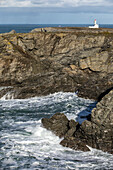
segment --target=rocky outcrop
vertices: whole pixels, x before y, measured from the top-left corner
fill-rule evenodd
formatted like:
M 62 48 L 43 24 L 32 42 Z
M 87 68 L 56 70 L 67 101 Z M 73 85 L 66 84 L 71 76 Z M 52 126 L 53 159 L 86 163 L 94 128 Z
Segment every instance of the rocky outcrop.
M 66 147 L 69 147 L 73 149 L 88 151 L 90 149 L 79 139 L 80 140 L 75 140 L 74 134 L 75 136 L 75 134 L 79 128 L 80 127 L 79 123 L 75 122 L 73 119 L 69 120 L 67 118 L 63 113 L 57 113 L 50 118 L 42 118 L 42 123 L 43 127 L 47 129 L 48 130 L 52 131 L 53 133 L 61 138 L 63 138 L 64 136 L 64 138 L 61 142 L 60 144 Z
M 64 139 L 59 143 L 63 146 L 71 148 L 75 150 L 78 150 L 89 151 L 89 149 L 86 144 L 87 143 L 84 143 L 81 139 L 77 139 L 75 138 L 75 134 L 78 130 L 80 126 L 79 123 L 75 122 L 72 118 L 72 120 L 68 120 L 66 116 L 62 113 L 57 113 L 50 118 L 44 118 L 42 119 L 42 123 L 43 127 L 47 129 L 48 130 L 52 131 L 53 133 L 61 138 L 65 137 L 64 138 Z
M 91 119 L 90 121 L 86 120 L 80 125 L 73 120 L 69 121 L 68 122 L 68 129 L 67 131 L 67 126 L 60 126 L 62 128 L 60 129 L 66 132 L 63 134 L 64 138 L 61 142 L 60 144 L 66 147 L 69 147 L 75 150 L 89 151 L 87 150 L 89 150 L 88 146 L 101 150 L 105 152 L 108 152 L 113 154 L 113 90 L 112 90 L 97 104 L 96 108 L 94 108 L 91 114 Z M 54 125 L 55 120 L 54 119 L 52 126 L 54 126 L 54 131 L 52 131 L 59 136 L 57 133 L 55 133 L 55 123 Z M 60 121 L 62 122 L 59 114 L 59 123 Z M 47 120 L 50 121 L 54 118 L 51 118 Z M 50 130 L 47 126 L 43 126 Z M 54 115 L 53 117 L 55 118 L 56 116 Z M 43 122 L 42 120 L 42 124 L 44 125 Z M 58 124 L 56 125 L 58 126 L 59 126 Z
M 67 118 L 64 114 L 57 113 L 50 118 L 51 119 L 47 118 L 43 118 L 42 121 L 43 126 L 47 129 L 50 130 L 56 134 L 57 136 L 62 137 L 66 134 L 68 130 L 68 126 L 70 126 L 68 124 L 69 122 Z
M 93 109 L 91 116 L 91 121 L 84 121 L 78 130 L 75 134 L 75 139 L 82 139 L 82 141 L 88 145 L 94 148 L 96 148 L 113 154 L 113 90 L 112 90 L 104 97 L 103 98 L 97 105 L 95 109 Z
M 73 92 L 78 91 L 78 95 L 86 98 L 97 99 L 99 95 L 108 89 L 112 88 L 113 86 L 113 38 L 111 29 L 99 29 L 95 30 L 79 28 L 58 28 L 52 29 L 48 28 L 47 32 L 37 32 L 24 34 L 1 34 L 0 37 L 0 86 L 13 86 L 14 98 L 25 98 L 43 95 L 47 95 L 47 94 L 61 91 L 68 92 Z

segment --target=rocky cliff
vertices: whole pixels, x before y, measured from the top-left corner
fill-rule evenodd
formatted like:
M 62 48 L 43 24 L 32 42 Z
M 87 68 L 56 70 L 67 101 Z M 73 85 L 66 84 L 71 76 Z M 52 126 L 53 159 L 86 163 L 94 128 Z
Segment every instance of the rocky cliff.
M 0 96 L 3 96 L 8 90 L 13 94 L 14 98 L 24 98 L 42 95 L 46 95 L 52 93 L 60 91 L 68 92 L 74 92 L 78 91 L 78 95 L 86 98 L 97 99 L 99 95 L 113 87 L 113 30 L 107 29 L 103 29 L 97 30 L 73 28 L 73 29 L 63 28 L 59 30 L 50 30 L 46 32 L 37 31 L 35 30 L 34 32 L 25 34 L 1 34 L 0 37 L 0 87 L 7 86 L 9 87 L 7 89 L 1 88 Z
M 103 98 L 92 111 L 92 113 L 89 117 L 91 118 L 89 120 L 85 120 L 81 125 L 76 122 L 73 120 L 68 120 L 65 115 L 58 113 L 49 119 L 47 118 L 43 118 L 42 121 L 43 126 L 47 129 L 50 130 L 58 136 L 60 137 L 64 137 L 60 144 L 66 147 L 69 147 L 75 150 L 90 151 L 89 146 L 103 151 L 106 152 L 113 154 L 113 90 L 111 90 L 108 94 L 103 97 Z

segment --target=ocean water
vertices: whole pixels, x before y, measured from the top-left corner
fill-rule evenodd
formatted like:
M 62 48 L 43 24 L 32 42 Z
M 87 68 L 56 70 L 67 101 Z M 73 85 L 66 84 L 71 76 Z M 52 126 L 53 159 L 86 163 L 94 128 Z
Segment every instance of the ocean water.
M 52 27 L 60 27 L 58 26 L 63 27 L 87 27 L 92 24 L 0 24 L 0 33 L 4 33 L 9 32 L 12 30 L 14 30 L 18 33 L 27 33 L 36 28 Z M 110 24 L 108 25 L 109 24 L 103 25 L 101 23 L 100 28 L 113 28 L 113 27 L 112 23 L 110 26 Z
M 92 109 L 96 105 L 95 101 L 83 99 L 78 97 L 75 93 L 68 93 L 58 92 L 60 93 L 56 93 L 43 97 L 37 97 L 26 99 L 21 100 L 17 99 L 11 99 L 5 100 L 5 97 L 0 99 L 0 170 L 42 170 L 40 169 L 49 170 L 96 170 L 113 169 L 113 155 L 91 148 L 89 152 L 75 151 L 69 148 L 62 147 L 59 143 L 60 143 L 61 139 L 53 134 L 53 133 L 43 128 L 40 120 L 44 117 L 48 117 L 52 116 L 55 112 L 61 112 L 65 114 L 69 119 L 73 119 L 79 121 L 80 123 L 83 121 L 80 117 L 80 115 L 85 115 L 89 114 Z

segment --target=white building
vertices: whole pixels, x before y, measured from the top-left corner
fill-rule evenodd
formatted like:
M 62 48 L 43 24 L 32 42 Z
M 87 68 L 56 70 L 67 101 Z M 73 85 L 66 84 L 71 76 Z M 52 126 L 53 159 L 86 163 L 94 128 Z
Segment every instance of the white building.
M 89 26 L 89 28 L 99 28 L 99 26 L 96 22 L 96 20 L 95 18 L 94 25 L 95 26 Z

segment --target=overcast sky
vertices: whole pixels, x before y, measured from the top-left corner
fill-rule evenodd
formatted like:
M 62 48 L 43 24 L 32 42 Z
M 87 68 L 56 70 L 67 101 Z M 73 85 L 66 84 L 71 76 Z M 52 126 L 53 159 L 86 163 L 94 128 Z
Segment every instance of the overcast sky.
M 51 24 L 92 24 L 94 19 L 96 18 L 99 24 L 113 24 L 113 0 L 0 0 L 0 24 Z

